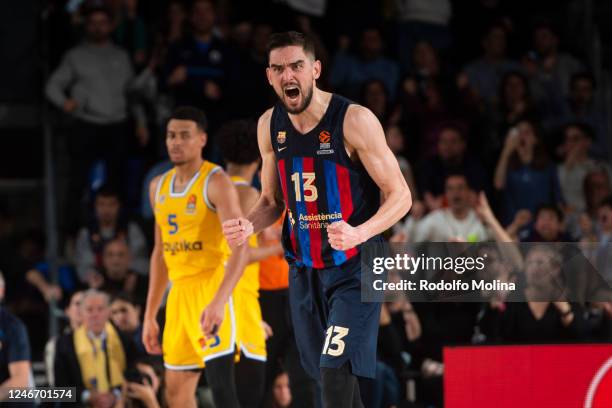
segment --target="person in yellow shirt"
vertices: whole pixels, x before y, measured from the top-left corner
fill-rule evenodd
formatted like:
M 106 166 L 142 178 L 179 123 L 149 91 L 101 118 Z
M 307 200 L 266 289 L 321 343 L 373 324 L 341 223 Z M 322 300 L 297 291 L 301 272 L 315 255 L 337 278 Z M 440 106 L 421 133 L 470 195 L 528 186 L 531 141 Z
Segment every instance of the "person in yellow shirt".
M 166 144 L 170 159 L 175 166 L 150 182 L 150 200 L 155 216 L 155 245 L 151 256 L 150 279 L 143 328 L 143 343 L 149 354 L 163 354 L 165 368 L 166 398 L 171 407 L 196 407 L 195 392 L 202 368 L 206 365 L 205 373 L 217 407 L 239 408 L 234 382 L 228 367 L 233 367 L 237 339 L 236 312 L 231 294 L 247 263 L 248 245 L 234 246 L 231 253 L 222 233 L 221 222 L 240 216 L 242 212 L 238 195 L 229 176 L 218 166 L 202 159 L 201 152 L 207 141 L 206 118 L 202 111 L 191 107 L 176 108 L 167 125 Z M 162 344 L 159 343 L 159 329 L 156 318 L 164 293 L 170 281 L 171 286 L 166 305 L 166 318 Z

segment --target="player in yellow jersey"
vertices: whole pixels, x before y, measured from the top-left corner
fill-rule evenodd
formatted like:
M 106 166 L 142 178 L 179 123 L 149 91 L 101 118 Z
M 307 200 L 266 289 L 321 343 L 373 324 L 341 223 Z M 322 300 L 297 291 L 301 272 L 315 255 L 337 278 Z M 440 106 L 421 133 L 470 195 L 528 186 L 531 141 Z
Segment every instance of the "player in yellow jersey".
M 238 195 L 231 180 L 221 168 L 201 158 L 201 152 L 207 141 L 205 114 L 201 110 L 185 106 L 174 111 L 167 125 L 166 144 L 174 168 L 153 180 L 150 185 L 150 198 L 156 221 L 155 232 L 155 243 L 151 258 L 150 281 L 143 327 L 143 343 L 150 354 L 162 353 L 165 365 L 166 398 L 171 407 L 196 407 L 195 392 L 201 369 L 206 363 L 206 374 L 217 407 L 239 408 L 233 377 L 233 363 L 237 338 L 236 313 L 231 295 L 247 263 L 248 247 L 243 245 L 232 248 L 231 256 L 222 234 L 221 223 L 225 219 L 238 217 L 242 212 Z M 166 319 L 162 344 L 159 344 L 159 328 L 155 319 L 169 281 L 172 285 L 166 303 Z
M 239 400 L 242 408 L 260 407 L 263 398 L 265 379 L 266 341 L 259 301 L 259 262 L 277 251 L 276 248 L 258 248 L 256 234 L 249 237 L 249 263 L 235 289 L 233 297 L 236 310 L 238 334 L 237 352 L 239 356 L 239 362 L 236 366 L 236 383 Z M 250 185 L 258 169 L 260 160 L 255 121 L 237 120 L 225 124 L 217 135 L 223 157 L 226 163 L 226 170 L 237 189 L 243 213 L 247 213 L 259 197 L 259 192 Z

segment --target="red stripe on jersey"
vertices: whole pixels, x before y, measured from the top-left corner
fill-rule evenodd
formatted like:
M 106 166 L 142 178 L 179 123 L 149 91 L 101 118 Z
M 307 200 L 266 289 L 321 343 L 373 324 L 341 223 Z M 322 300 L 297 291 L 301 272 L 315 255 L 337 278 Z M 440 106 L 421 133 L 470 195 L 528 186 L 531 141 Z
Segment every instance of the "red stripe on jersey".
M 309 229 L 310 243 L 310 253 L 312 261 L 312 268 L 324 268 L 324 263 L 322 259 L 322 236 L 321 238 L 322 229 L 314 228 Z M 313 192 L 311 190 L 308 196 L 306 194 L 306 187 L 303 190 L 304 200 L 306 205 L 307 215 L 318 215 L 318 208 L 316 199 L 312 201 L 309 201 L 305 198 L 312 197 Z M 312 173 L 314 176 L 314 162 L 312 157 L 303 157 L 303 173 Z M 305 184 L 308 178 L 303 175 L 301 181 Z M 314 177 L 311 182 L 315 185 Z M 316 195 L 317 191 L 315 188 L 314 192 Z
M 345 222 L 349 219 L 353 212 L 354 207 L 353 205 L 352 192 L 350 182 L 350 177 L 348 169 L 336 163 L 336 170 L 338 185 L 342 215 Z M 351 249 L 344 251 L 347 258 L 348 259 L 357 254 L 357 248 L 351 248 Z
M 285 203 L 288 211 L 288 203 L 289 203 L 287 191 L 286 178 L 287 178 L 285 164 L 285 160 L 281 159 L 278 163 L 279 175 L 281 186 L 282 191 Z M 293 225 L 289 221 L 290 238 L 293 252 L 297 255 L 296 248 L 296 242 L 294 230 Z

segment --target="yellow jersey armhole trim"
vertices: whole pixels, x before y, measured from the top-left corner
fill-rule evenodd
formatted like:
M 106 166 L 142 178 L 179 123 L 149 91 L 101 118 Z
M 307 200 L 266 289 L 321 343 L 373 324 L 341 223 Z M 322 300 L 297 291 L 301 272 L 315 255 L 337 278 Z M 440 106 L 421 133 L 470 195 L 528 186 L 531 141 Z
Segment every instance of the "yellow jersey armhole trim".
M 212 211 L 216 212 L 216 210 L 214 206 L 210 201 L 208 195 L 208 187 L 209 181 L 211 176 L 219 171 L 223 170 L 220 166 L 216 166 L 210 171 L 206 177 L 204 184 L 203 190 L 203 194 L 204 200 L 208 208 Z

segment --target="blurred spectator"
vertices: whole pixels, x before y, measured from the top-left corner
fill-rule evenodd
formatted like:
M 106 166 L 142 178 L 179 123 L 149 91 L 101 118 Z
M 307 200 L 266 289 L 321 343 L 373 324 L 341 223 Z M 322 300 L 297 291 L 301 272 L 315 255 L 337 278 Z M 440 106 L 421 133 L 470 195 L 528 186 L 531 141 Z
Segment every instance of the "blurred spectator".
M 273 31 L 272 26 L 266 23 L 257 23 L 253 28 L 252 36 L 249 39 L 249 45 L 240 56 L 240 62 L 241 72 L 240 76 L 236 78 L 232 85 L 233 114 L 242 118 L 247 117 L 255 119 L 264 111 L 274 104 L 277 98 L 266 78 L 265 71 L 268 65 L 267 44 L 269 36 Z M 244 97 L 248 95 L 258 95 L 258 98 L 248 97 Z
M 495 171 L 494 182 L 495 188 L 503 192 L 503 214 L 502 221 L 505 225 L 509 224 L 519 210 L 526 209 L 533 213 L 542 203 L 549 203 L 557 205 L 563 204 L 556 168 L 550 161 L 547 154 L 539 131 L 533 122 L 524 120 L 515 127 L 510 129 Z
M 362 86 L 360 98 L 359 100 L 361 104 L 372 111 L 382 124 L 394 121 L 391 119 L 390 104 L 388 93 L 383 82 L 377 79 L 371 79 L 364 82 Z
M 529 51 L 523 60 L 523 64 L 530 78 L 530 82 L 534 97 L 540 106 L 545 117 L 552 118 L 562 113 L 566 98 L 569 94 L 571 76 L 584 69 L 583 65 L 572 56 L 559 50 L 559 39 L 558 35 L 550 24 L 545 23 L 537 26 L 533 32 L 533 49 Z
M 432 44 L 436 49 L 447 49 L 451 44 L 452 39 L 448 28 L 448 24 L 452 16 L 451 0 L 395 0 L 398 24 L 398 52 L 403 72 L 409 71 L 411 67 L 409 58 L 416 43 L 421 40 L 425 40 Z
M 68 324 L 64 329 L 63 334 L 71 333 L 78 329 L 82 323 L 81 306 L 83 295 L 83 291 L 78 291 L 71 296 L 69 304 L 64 310 L 64 314 L 69 320 Z M 54 371 L 54 364 L 57 342 L 60 336 L 54 336 L 46 343 L 44 358 L 46 369 L 47 380 L 50 386 L 54 386 L 55 382 Z
M 419 173 L 419 189 L 423 195 L 425 203 L 430 210 L 441 208 L 446 180 L 449 174 L 459 173 L 464 174 L 470 186 L 476 191 L 485 191 L 489 189 L 489 182 L 484 168 L 477 157 L 470 155 L 467 151 L 467 144 L 465 138 L 464 131 L 458 126 L 448 123 L 442 127 L 439 133 L 437 145 L 437 154 L 430 159 L 422 161 Z
M 64 264 L 59 266 L 57 272 L 57 284 L 51 281 L 50 270 L 50 266 L 48 262 L 40 262 L 26 272 L 26 280 L 35 287 L 36 287 L 48 304 L 51 300 L 60 301 L 71 295 L 76 289 L 79 282 L 75 272 L 71 265 Z
M 432 44 L 424 40 L 420 40 L 415 45 L 412 54 L 412 68 L 408 73 L 408 78 L 412 79 L 417 82 L 417 87 L 423 88 L 429 80 L 444 80 L 443 76 L 439 53 L 437 51 L 432 45 Z M 404 80 L 403 86 L 407 86 L 406 80 Z
M 484 141 L 483 154 L 490 161 L 498 157 L 502 149 L 504 142 L 504 138 L 510 128 L 517 125 L 519 121 L 538 118 L 538 111 L 531 97 L 527 78 L 520 71 L 510 71 L 503 75 L 500 83 L 498 100 L 495 107 L 489 107 L 494 110 L 485 110 L 485 130 L 486 136 Z M 494 166 L 495 163 L 488 163 Z
M 463 68 L 466 73 L 471 87 L 485 104 L 492 105 L 497 101 L 498 92 L 503 75 L 511 71 L 518 71 L 520 67 L 519 63 L 510 59 L 506 56 L 507 35 L 507 31 L 505 26 L 501 24 L 493 24 L 489 28 L 481 40 L 482 47 L 484 51 L 483 55 Z
M 449 174 L 445 183 L 445 199 L 448 203 L 448 208 L 439 208 L 431 212 L 420 221 L 415 223 L 407 222 L 402 233 L 412 242 L 421 242 L 428 241 L 437 242 L 460 241 L 477 242 L 489 240 L 490 234 L 472 207 L 473 203 L 472 192 L 465 176 L 461 174 Z
M 594 302 L 590 304 L 586 314 L 587 323 L 589 330 L 589 337 L 591 341 L 598 342 L 612 342 L 612 302 Z
M 116 327 L 122 332 L 130 337 L 141 355 L 145 355 L 146 353 L 142 340 L 141 308 L 141 304 L 137 303 L 133 296 L 126 292 L 121 292 L 112 297 L 111 308 L 111 320 Z
M 137 357 L 137 352 L 131 340 L 116 330 L 109 321 L 110 313 L 109 295 L 92 288 L 84 293 L 82 301 L 82 312 L 83 324 L 73 332 L 60 337 L 57 343 L 54 366 L 55 376 L 55 385 L 59 387 L 76 387 L 76 396 L 77 402 L 95 407 L 110 407 L 121 402 L 122 396 L 121 390 L 125 382 L 124 373 L 128 368 L 133 366 L 133 362 Z
M 216 16 L 215 3 L 211 0 L 197 0 L 192 3 L 190 19 L 192 29 L 191 34 L 186 36 L 170 45 L 163 74 L 163 81 L 174 97 L 176 105 L 186 105 L 197 106 L 205 110 L 210 121 L 212 131 L 216 129 L 224 115 L 223 104 L 232 78 L 237 77 L 232 71 L 235 67 L 235 61 L 226 43 L 215 31 L 215 22 Z
M 107 242 L 117 239 L 122 239 L 126 241 L 131 253 L 131 268 L 140 275 L 146 275 L 148 271 L 146 240 L 140 228 L 136 223 L 126 220 L 121 212 L 121 205 L 119 197 L 116 192 L 109 188 L 103 187 L 97 192 L 94 204 L 95 215 L 90 225 L 81 229 L 78 234 L 75 246 L 75 263 L 78 275 L 82 282 L 88 282 L 92 279 L 91 275 L 96 273 L 96 269 L 103 267 L 102 259 L 104 247 Z
M 102 266 L 97 275 L 91 275 L 88 282 L 90 287 L 99 288 L 105 292 L 112 296 L 121 292 L 125 292 L 131 295 L 140 303 L 144 303 L 148 285 L 144 276 L 138 274 L 130 269 L 131 256 L 129 247 L 124 239 L 116 239 L 106 243 L 103 249 L 102 262 Z
M 129 53 L 134 67 L 138 70 L 143 67 L 146 61 L 147 53 L 147 34 L 144 20 L 138 14 L 138 0 L 123 0 L 122 9 L 118 16 L 119 20 L 115 28 L 114 36 L 117 43 Z
M 584 228 L 585 240 L 595 242 L 594 253 L 590 255 L 592 263 L 608 283 L 612 287 L 612 196 L 609 196 L 599 204 L 597 212 L 597 219 L 594 226 L 591 222 L 588 227 Z
M 87 14 L 86 27 L 86 41 L 67 52 L 58 68 L 53 72 L 46 86 L 46 95 L 52 103 L 74 118 L 75 122 L 69 141 L 69 149 L 71 164 L 70 202 L 80 205 L 91 166 L 95 160 L 104 159 L 106 165 L 107 181 L 112 184 L 120 185 L 130 132 L 128 128 L 128 92 L 133 76 L 130 58 L 125 51 L 112 44 L 111 39 L 111 14 L 106 8 L 91 8 Z M 67 212 L 72 218 L 79 212 L 70 207 Z M 138 121 L 137 128 L 145 127 L 142 118 Z
M 144 357 L 135 361 L 135 368 L 126 373 L 126 407 L 133 407 L 156 408 L 166 406 L 163 395 L 164 391 L 162 381 L 163 368 L 157 359 L 153 357 Z
M 576 341 L 585 340 L 587 333 L 587 329 L 583 315 L 583 309 L 577 304 L 563 300 L 561 290 L 563 281 L 562 266 L 562 256 L 553 247 L 542 244 L 537 244 L 528 250 L 525 260 L 525 274 L 527 285 L 520 296 L 524 296 L 523 302 L 518 298 L 505 302 L 492 301 L 481 322 L 481 329 L 491 341 L 520 342 L 545 342 Z
M 4 305 L 1 304 L 4 298 L 6 287 L 4 277 L 0 271 L 0 384 L 0 401 L 6 401 L 9 393 L 9 389 L 20 387 L 34 387 L 31 369 L 30 354 L 30 345 L 26 329 L 21 320 L 9 312 Z M 35 406 L 29 403 L 25 406 Z
M 566 101 L 564 114 L 561 119 L 566 123 L 583 123 L 593 129 L 593 142 L 590 148 L 590 153 L 599 158 L 607 158 L 608 148 L 608 124 L 604 109 L 597 96 L 595 78 L 589 73 L 583 71 L 573 75 L 571 79 L 569 97 Z
M 290 407 L 293 399 L 292 398 L 291 388 L 289 382 L 289 377 L 287 373 L 282 371 L 277 374 L 274 380 L 272 388 L 271 400 L 269 404 L 266 404 L 266 408 L 286 408 Z
M 564 230 L 564 223 L 563 213 L 556 205 L 550 205 L 544 204 L 539 206 L 535 213 L 535 219 L 532 227 L 529 231 L 525 231 L 524 235 L 519 237 L 521 241 L 528 242 L 570 242 L 573 240 Z
M 608 172 L 605 169 L 599 168 L 592 171 L 586 175 L 583 186 L 585 197 L 587 214 L 592 218 L 597 218 L 597 211 L 599 207 L 608 196 L 612 195 L 612 183 Z
M 414 201 L 419 199 L 419 193 L 417 189 L 414 174 L 412 170 L 412 167 L 408 161 L 404 156 L 405 148 L 405 138 L 400 127 L 395 125 L 393 125 L 386 128 L 385 134 L 388 146 L 394 154 L 397 160 L 403 175 L 410 189 L 412 195 L 413 203 L 412 211 L 414 212 Z
M 585 178 L 588 173 L 597 168 L 604 169 L 612 177 L 612 170 L 609 165 L 589 157 L 590 148 L 592 144 L 594 135 L 592 128 L 587 125 L 579 123 L 572 123 L 565 126 L 564 131 L 564 143 L 562 147 L 564 158 L 562 163 L 558 165 L 558 173 L 561 190 L 569 212 L 582 212 L 586 210 L 586 203 L 583 188 Z
M 361 33 L 360 55 L 352 55 L 347 51 L 348 44 L 342 44 L 334 58 L 329 78 L 330 84 L 341 94 L 350 98 L 356 99 L 364 82 L 371 79 L 376 79 L 383 82 L 390 101 L 394 100 L 399 78 L 399 69 L 396 62 L 384 56 L 384 43 L 381 31 L 376 28 L 368 28 Z

